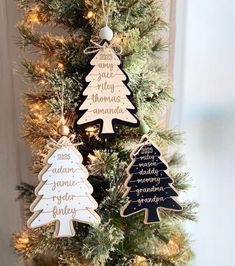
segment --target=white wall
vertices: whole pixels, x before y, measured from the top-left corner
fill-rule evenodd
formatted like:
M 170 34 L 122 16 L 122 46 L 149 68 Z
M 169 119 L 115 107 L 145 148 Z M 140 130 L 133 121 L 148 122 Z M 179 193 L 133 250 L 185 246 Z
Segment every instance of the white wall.
M 184 150 L 189 170 L 194 179 L 195 188 L 191 190 L 189 197 L 196 199 L 200 203 L 198 224 L 189 224 L 188 226 L 192 233 L 192 238 L 195 239 L 194 247 L 196 254 L 196 259 L 192 265 L 199 266 L 230 266 L 235 265 L 235 235 L 234 231 L 235 211 L 234 201 L 235 188 L 235 109 L 235 1 L 229 0 L 177 0 L 177 31 L 175 77 L 175 85 L 176 95 L 178 101 L 173 110 L 172 122 L 174 126 L 180 126 L 185 133 L 186 143 Z
M 20 204 L 14 200 L 18 195 L 14 188 L 27 176 L 27 162 L 28 162 L 26 149 L 22 141 L 20 141 L 21 135 L 19 131 L 20 125 L 19 118 L 22 110 L 22 106 L 20 98 L 24 88 L 18 76 L 13 74 L 13 70 L 19 60 L 19 53 L 15 43 L 17 39 L 17 31 L 15 25 L 19 17 L 15 7 L 15 1 L 4 0 L 0 0 L 0 31 L 1 35 L 0 40 L 0 91 L 1 95 L 0 100 L 0 179 L 0 266 L 12 266 L 21 265 L 18 260 L 11 245 L 12 233 L 21 230 L 21 215 Z

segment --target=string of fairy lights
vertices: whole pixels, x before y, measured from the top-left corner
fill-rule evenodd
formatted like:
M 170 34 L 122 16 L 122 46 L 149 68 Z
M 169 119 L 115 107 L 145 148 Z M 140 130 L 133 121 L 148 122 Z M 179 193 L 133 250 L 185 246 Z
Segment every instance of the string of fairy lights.
M 41 17 L 41 12 L 40 5 L 36 4 L 31 7 L 25 17 L 24 20 L 25 23 L 33 28 L 36 25 L 41 25 L 45 24 L 45 22 Z M 46 75 L 50 68 L 51 67 L 49 61 L 45 61 L 40 63 L 39 64 L 36 69 L 36 70 L 41 78 L 38 82 L 38 85 L 42 86 L 46 86 L 47 84 Z M 37 120 L 42 123 L 44 115 L 48 107 L 47 105 L 40 103 L 41 104 L 35 103 L 30 105 L 30 111 L 35 115 L 35 119 L 39 119 Z M 98 132 L 97 127 L 93 126 L 91 126 L 85 129 L 88 136 L 93 137 L 96 133 L 94 132 Z M 94 19 L 96 14 L 93 10 L 88 10 L 85 16 L 84 17 L 89 20 Z M 59 42 L 62 46 L 65 42 L 65 37 L 63 36 L 51 36 L 54 40 Z M 63 63 L 58 61 L 55 65 L 54 67 L 56 71 L 63 71 L 64 67 Z M 115 35 L 113 39 L 113 43 L 119 44 L 123 41 L 123 37 L 119 35 Z
M 42 25 L 45 23 L 41 17 L 41 11 L 39 5 L 35 5 L 31 7 L 27 14 L 26 13 L 25 21 L 29 26 L 33 27 L 36 25 Z M 38 102 L 31 104 L 29 108 L 34 115 L 35 119 L 37 119 L 39 123 L 43 123 L 43 119 L 45 118 L 45 115 L 48 111 L 48 106 L 46 103 Z M 22 252 L 30 247 L 30 238 L 28 234 L 24 232 L 25 233 L 17 233 L 14 235 L 15 241 L 15 247 L 18 252 Z M 44 77 L 47 73 L 50 67 L 50 62 L 44 61 L 37 66 L 36 70 L 41 78 L 38 82 L 39 86 L 46 86 L 47 82 Z M 171 255 L 177 254 L 180 248 L 181 241 L 177 237 L 173 237 L 165 246 L 166 250 L 164 251 Z M 147 266 L 148 264 L 147 259 L 142 256 L 137 256 L 130 262 L 133 264 L 139 266 Z M 91 126 L 86 129 L 86 131 L 89 136 L 93 136 L 97 130 L 97 127 Z M 85 18 L 89 20 L 94 18 L 96 14 L 93 10 L 88 10 L 85 16 Z M 63 71 L 64 67 L 63 63 L 58 61 L 55 65 L 55 69 L 58 71 Z M 54 39 L 63 45 L 65 42 L 65 38 L 62 36 L 55 36 Z M 114 37 L 114 41 L 119 45 L 123 41 L 123 37 L 119 35 Z
M 162 253 L 164 255 L 168 254 L 168 255 L 172 256 L 176 255 L 179 251 L 180 249 L 180 245 L 182 241 L 180 238 L 180 236 L 173 236 L 169 241 L 169 242 L 164 245 L 162 249 L 163 250 L 159 250 L 159 247 L 156 247 L 158 253 Z M 22 252 L 30 248 L 30 237 L 25 233 L 16 233 L 14 237 L 15 237 L 15 247 L 18 252 Z M 141 266 L 148 266 L 148 260 L 146 257 L 138 255 L 133 259 L 130 261 L 130 265 Z

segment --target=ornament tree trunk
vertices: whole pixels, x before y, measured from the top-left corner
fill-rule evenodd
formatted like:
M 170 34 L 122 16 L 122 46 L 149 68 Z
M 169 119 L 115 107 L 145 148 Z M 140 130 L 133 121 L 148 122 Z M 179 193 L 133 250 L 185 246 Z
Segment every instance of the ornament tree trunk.
M 172 101 L 168 79 L 162 58 L 166 48 L 164 33 L 168 33 L 161 1 L 133 0 L 121 0 L 105 1 L 105 5 L 109 10 L 109 24 L 115 34 L 113 42 L 122 47 L 121 59 L 123 63 L 123 68 L 129 79 L 128 86 L 133 93 L 133 103 L 139 112 L 135 115 L 144 120 L 146 126 L 140 125 L 140 129 L 115 124 L 116 139 L 103 139 L 99 137 L 99 124 L 77 129 L 77 118 L 76 109 L 84 103 L 80 98 L 81 93 L 92 86 L 92 81 L 85 82 L 85 78 L 89 72 L 89 64 L 95 55 L 84 55 L 84 49 L 90 46 L 90 40 L 97 40 L 99 31 L 104 25 L 102 6 L 100 0 L 57 0 L 53 1 L 17 0 L 17 5 L 22 12 L 22 20 L 18 24 L 20 35 L 18 43 L 22 49 L 32 52 L 27 58 L 22 59 L 22 67 L 21 71 L 30 88 L 23 95 L 26 111 L 22 122 L 25 140 L 31 147 L 33 155 L 32 166 L 32 184 L 18 184 L 19 199 L 24 201 L 25 213 L 25 222 L 30 217 L 29 206 L 35 200 L 34 189 L 38 183 L 37 176 L 44 166 L 44 160 L 48 153 L 46 146 L 52 138 L 57 141 L 61 138 L 56 129 L 60 120 L 61 103 L 59 96 L 64 89 L 65 119 L 71 133 L 75 135 L 75 142 L 82 142 L 79 151 L 84 159 L 83 163 L 89 171 L 88 181 L 95 188 L 92 196 L 98 203 L 97 213 L 101 218 L 101 225 L 93 227 L 77 222 L 73 223 L 75 234 L 74 238 L 53 238 L 54 224 L 47 224 L 41 228 L 27 229 L 15 234 L 14 239 L 15 250 L 26 263 L 35 265 L 104 266 L 138 265 L 177 266 L 189 265 L 193 255 L 187 234 L 182 227 L 182 220 L 195 220 L 195 202 L 181 202 L 182 210 L 177 212 L 165 209 L 161 211 L 161 223 L 148 225 L 144 224 L 144 211 L 131 216 L 121 217 L 119 211 L 129 201 L 124 196 L 124 182 L 128 179 L 126 169 L 130 163 L 130 154 L 135 148 L 142 136 L 143 129 L 149 127 L 151 138 L 160 150 L 166 151 L 168 146 L 172 144 L 171 153 L 163 152 L 162 157 L 168 163 L 170 175 L 174 182 L 174 188 L 180 193 L 189 187 L 188 175 L 180 170 L 181 157 L 177 152 L 177 144 L 181 141 L 178 133 L 161 126 L 162 115 L 167 107 Z M 128 92 L 122 87 L 123 99 L 128 100 Z M 123 86 L 123 77 L 118 82 Z

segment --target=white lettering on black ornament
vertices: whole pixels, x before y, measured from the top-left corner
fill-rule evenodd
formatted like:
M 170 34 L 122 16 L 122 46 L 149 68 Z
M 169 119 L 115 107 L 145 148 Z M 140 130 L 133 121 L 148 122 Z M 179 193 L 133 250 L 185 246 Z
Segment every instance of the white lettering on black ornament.
M 52 149 L 46 158 L 47 166 L 40 172 L 39 177 L 40 182 L 35 191 L 37 197 L 29 209 L 34 213 L 28 222 L 28 227 L 35 228 L 54 222 L 56 222 L 56 228 L 54 234 L 55 237 L 71 237 L 75 235 L 75 231 L 73 225 L 73 221 L 90 224 L 100 224 L 100 218 L 94 210 L 98 207 L 97 203 L 91 195 L 93 191 L 93 188 L 87 180 L 88 176 L 88 171 L 82 163 L 83 159 L 80 153 L 72 144 L 68 138 L 65 136 L 58 141 L 58 146 Z
M 128 78 L 125 72 L 120 67 L 121 63 L 120 59 L 107 41 L 102 41 L 103 46 L 89 63 L 94 66 L 86 78 L 86 82 L 89 83 L 82 93 L 82 102 L 78 109 L 78 115 L 77 126 L 83 128 L 89 126 L 89 125 L 100 124 L 100 137 L 111 137 L 115 135 L 114 128 L 114 124 L 121 124 L 133 127 L 139 127 L 139 121 L 135 116 L 136 108 L 132 102 L 131 103 L 132 94 L 131 90 L 127 87 Z
M 129 199 L 126 205 L 121 210 L 121 216 L 129 216 L 142 211 L 145 211 L 144 224 L 158 223 L 160 222 L 159 209 L 165 209 L 177 211 L 181 211 L 182 207 L 177 202 L 174 197 L 178 197 L 178 194 L 174 188 L 172 178 L 168 176 L 166 164 L 160 159 L 161 154 L 155 145 L 151 142 L 147 136 L 143 136 L 139 146 L 132 152 L 131 156 L 132 162 L 127 170 L 128 174 L 128 178 L 125 183 L 126 193 L 123 195 L 128 197 Z

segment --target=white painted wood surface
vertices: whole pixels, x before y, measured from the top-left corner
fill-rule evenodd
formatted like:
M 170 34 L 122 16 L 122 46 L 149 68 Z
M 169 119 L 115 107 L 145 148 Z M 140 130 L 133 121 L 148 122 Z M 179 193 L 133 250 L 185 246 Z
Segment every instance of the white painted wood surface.
M 30 228 L 36 228 L 51 223 L 56 222 L 56 228 L 54 233 L 54 237 L 71 237 L 75 236 L 73 221 L 75 221 L 92 225 L 99 224 L 101 219 L 94 210 L 98 208 L 98 204 L 92 196 L 93 188 L 87 179 L 89 175 L 86 167 L 82 164 L 83 158 L 77 147 L 73 146 L 69 138 L 64 135 L 55 146 L 54 148 L 50 150 L 45 160 L 45 165 L 39 175 L 39 180 L 40 182 L 35 191 L 37 197 L 29 209 L 34 213 L 27 223 Z

